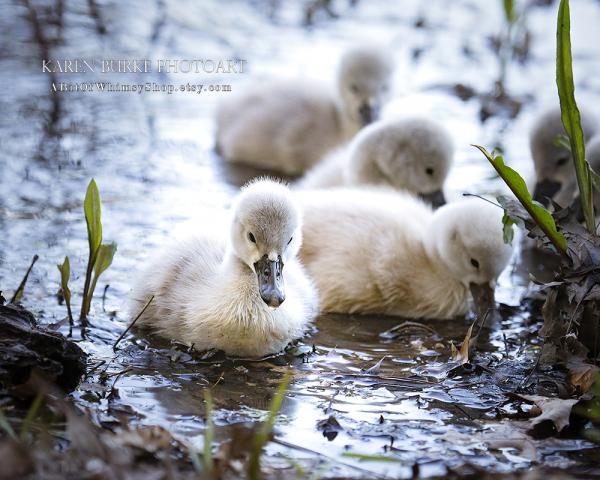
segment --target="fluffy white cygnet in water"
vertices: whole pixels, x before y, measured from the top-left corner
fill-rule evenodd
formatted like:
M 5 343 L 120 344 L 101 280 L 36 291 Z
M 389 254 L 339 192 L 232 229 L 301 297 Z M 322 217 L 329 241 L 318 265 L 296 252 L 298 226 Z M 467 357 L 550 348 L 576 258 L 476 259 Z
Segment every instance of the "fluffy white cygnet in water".
M 277 182 L 261 180 L 244 187 L 233 206 L 229 235 L 221 231 L 211 231 L 211 225 L 201 226 L 202 235 L 171 246 L 151 262 L 136 284 L 132 294 L 131 314 L 136 315 L 153 295 L 155 297 L 137 324 L 148 327 L 163 337 L 194 345 L 197 350 L 217 349 L 234 356 L 261 356 L 281 351 L 289 342 L 302 336 L 318 309 L 316 291 L 296 257 L 302 241 L 301 210 L 285 186 Z
M 502 210 L 478 199 L 469 199 L 445 205 L 434 212 L 431 207 L 412 195 L 387 188 L 342 189 L 299 191 L 298 196 L 305 213 L 304 240 L 300 256 L 317 287 L 322 311 L 342 313 L 388 314 L 414 318 L 450 318 L 468 311 L 470 290 L 473 296 L 477 313 L 481 315 L 494 307 L 494 288 L 496 280 L 508 263 L 512 249 L 503 242 Z
M 445 203 L 443 186 L 452 162 L 454 150 L 450 136 L 442 126 L 435 122 L 424 118 L 406 118 L 377 122 L 362 130 L 353 140 L 347 149 L 334 153 L 311 169 L 296 185 L 300 188 L 324 188 L 336 186 L 387 185 L 399 190 L 404 190 L 420 196 L 437 207 Z
M 334 90 L 322 85 L 304 81 L 277 81 L 260 84 L 239 94 L 235 94 L 221 103 L 216 112 L 216 149 L 226 161 L 254 166 L 291 175 L 301 174 L 321 159 L 330 151 L 352 138 L 361 128 L 377 119 L 381 108 L 388 95 L 392 69 L 389 55 L 381 49 L 372 47 L 361 47 L 350 50 L 343 56 L 338 71 L 337 85 Z
M 545 205 L 549 203 L 548 198 L 552 199 L 560 205 L 566 208 L 571 203 L 577 190 L 577 186 L 573 161 L 570 151 L 556 143 L 556 139 L 561 135 L 566 135 L 562 122 L 560 108 L 555 108 L 541 114 L 535 122 L 530 133 L 530 147 L 535 169 L 536 183 L 534 190 L 534 199 Z M 598 124 L 596 118 L 586 111 L 582 109 L 581 114 L 582 125 L 585 139 L 589 140 L 598 130 Z

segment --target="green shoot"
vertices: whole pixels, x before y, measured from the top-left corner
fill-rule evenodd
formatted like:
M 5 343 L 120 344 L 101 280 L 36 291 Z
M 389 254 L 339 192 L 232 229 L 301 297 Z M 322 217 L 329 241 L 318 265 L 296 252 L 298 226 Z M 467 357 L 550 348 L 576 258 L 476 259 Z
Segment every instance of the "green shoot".
M 480 150 L 492 165 L 534 221 L 541 229 L 560 253 L 565 254 L 567 249 L 567 243 L 565 237 L 558 231 L 552 215 L 538 203 L 534 202 L 524 180 L 516 171 L 505 164 L 502 156 L 490 154 L 484 147 L 475 145 L 474 146 Z M 505 239 L 509 238 L 505 229 Z M 506 229 L 507 223 L 503 220 L 503 223 Z
M 30 407 L 24 419 L 19 436 L 20 440 L 24 441 L 30 429 L 31 425 L 39 410 L 41 406 L 44 401 L 45 397 L 43 393 L 38 393 L 35 398 Z
M 83 325 L 87 324 L 87 315 L 90 309 L 91 299 L 93 292 L 90 292 L 91 282 L 93 270 L 101 243 L 102 239 L 101 210 L 101 205 L 99 192 L 94 179 L 89 182 L 84 201 L 84 211 L 87 227 L 89 250 L 89 254 L 84 287 L 82 303 L 80 314 L 80 320 Z
M 100 244 L 93 269 L 93 276 L 89 293 L 89 302 L 91 302 L 91 299 L 95 290 L 98 279 L 103 272 L 106 271 L 111 264 L 117 249 L 116 243 L 107 244 Z M 89 311 L 89 304 L 88 305 L 88 313 Z
M 70 277 L 70 266 L 69 257 L 66 255 L 63 264 L 56 265 L 61 275 L 61 284 L 62 294 L 64 298 L 67 309 L 70 327 L 74 326 L 73 325 L 73 318 L 71 306 L 71 292 L 68 286 L 68 284 Z
M 360 461 L 368 461 L 387 462 L 400 463 L 401 461 L 400 459 L 388 456 L 380 455 L 374 455 L 364 454 L 349 452 L 345 452 L 341 454 L 344 457 L 356 459 Z
M 248 467 L 248 477 L 252 480 L 258 480 L 260 477 L 260 458 L 263 449 L 268 441 L 276 420 L 276 417 L 280 409 L 287 390 L 291 380 L 291 375 L 288 371 L 282 380 L 270 404 L 269 412 L 267 418 L 262 424 L 253 441 Z
M 212 445 L 214 437 L 214 425 L 212 417 L 213 413 L 213 402 L 211 393 L 209 389 L 204 389 L 204 398 L 206 406 L 206 428 L 204 436 L 203 457 L 205 471 L 210 472 L 213 470 Z
M 505 17 L 508 23 L 509 24 L 513 24 L 517 18 L 516 13 L 514 7 L 514 0 L 503 0 L 503 5 L 504 9 Z
M 89 183 L 84 201 L 84 211 L 87 227 L 89 250 L 89 255 L 87 267 L 80 314 L 80 320 L 83 327 L 87 325 L 87 316 L 89 313 L 93 296 L 99 277 L 111 264 L 117 248 L 115 243 L 106 244 L 102 244 L 101 204 L 99 191 L 93 178 Z
M 11 425 L 6 417 L 2 408 L 0 408 L 0 428 L 12 439 L 17 441 L 17 437 L 15 432 Z
M 32 258 L 32 261 L 23 278 L 13 296 L 10 301 L 11 304 L 14 304 L 18 302 L 22 299 L 27 281 L 33 267 L 39 258 L 37 254 Z
M 558 13 L 557 27 L 556 68 L 556 80 L 560 102 L 562 122 L 569 139 L 584 216 L 587 230 L 591 233 L 595 233 L 595 224 L 592 185 L 592 178 L 589 165 L 585 158 L 585 146 L 584 137 L 579 110 L 574 95 L 575 90 L 573 77 L 570 32 L 570 13 L 568 0 L 561 0 Z
M 514 231 L 513 226 L 515 223 L 513 219 L 508 215 L 505 212 L 502 219 L 503 229 L 503 239 L 505 243 L 511 245 L 514 238 Z

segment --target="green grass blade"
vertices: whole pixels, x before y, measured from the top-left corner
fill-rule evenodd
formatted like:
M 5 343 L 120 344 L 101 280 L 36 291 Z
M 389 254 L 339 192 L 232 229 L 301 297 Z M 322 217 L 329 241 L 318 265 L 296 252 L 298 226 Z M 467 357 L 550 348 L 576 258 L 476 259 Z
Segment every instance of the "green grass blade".
M 260 458 L 263 448 L 268 441 L 276 420 L 277 415 L 280 409 L 291 380 L 291 375 L 288 371 L 281 382 L 276 393 L 271 402 L 267 418 L 262 424 L 259 430 L 253 440 L 253 444 L 248 465 L 248 477 L 252 480 L 258 480 L 260 477 Z
M 206 406 L 206 427 L 204 435 L 203 458 L 205 470 L 209 472 L 213 470 L 212 446 L 214 438 L 214 425 L 212 416 L 213 414 L 213 402 L 211 393 L 209 389 L 204 389 L 204 398 Z
M 386 462 L 399 463 L 403 462 L 400 459 L 388 456 L 380 455 L 373 455 L 365 454 L 350 452 L 346 452 L 342 453 L 343 458 L 344 457 L 356 459 L 362 461 L 369 461 Z
M 519 201 L 527 211 L 533 220 L 542 230 L 550 240 L 558 251 L 564 254 L 567 248 L 567 243 L 565 237 L 558 231 L 552 215 L 538 203 L 534 202 L 524 180 L 516 171 L 505 164 L 502 156 L 490 154 L 483 146 L 473 145 L 482 152 Z
M 570 13 L 568 0 L 560 0 L 557 23 L 556 80 L 560 102 L 562 122 L 569 138 L 582 205 L 587 229 L 591 233 L 595 233 L 595 223 L 592 190 L 592 180 L 588 163 L 585 158 L 585 145 L 580 113 L 576 102 L 574 93 L 575 89 L 573 77 L 570 32 Z
M 21 441 L 25 440 L 26 437 L 30 429 L 31 425 L 37 414 L 45 398 L 44 393 L 38 393 L 35 398 L 30 407 L 24 419 L 19 436 Z
M 514 23 L 515 19 L 516 21 L 516 16 L 514 6 L 514 0 L 503 0 L 503 4 L 505 16 L 506 19 L 509 24 Z
M 17 440 L 17 436 L 14 430 L 8 421 L 8 420 L 5 415 L 3 409 L 0 408 L 0 428 L 2 428 L 11 439 L 16 440 Z

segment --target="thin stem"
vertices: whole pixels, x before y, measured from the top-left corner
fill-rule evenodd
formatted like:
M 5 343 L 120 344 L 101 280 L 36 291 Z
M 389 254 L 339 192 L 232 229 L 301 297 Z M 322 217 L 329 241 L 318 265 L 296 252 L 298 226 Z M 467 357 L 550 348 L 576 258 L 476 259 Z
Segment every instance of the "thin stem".
M 148 301 L 141 311 L 138 314 L 135 318 L 119 337 L 115 342 L 113 345 L 113 351 L 116 351 L 116 348 L 118 344 L 122 339 L 134 325 L 137 321 L 144 313 L 154 299 L 154 294 Z

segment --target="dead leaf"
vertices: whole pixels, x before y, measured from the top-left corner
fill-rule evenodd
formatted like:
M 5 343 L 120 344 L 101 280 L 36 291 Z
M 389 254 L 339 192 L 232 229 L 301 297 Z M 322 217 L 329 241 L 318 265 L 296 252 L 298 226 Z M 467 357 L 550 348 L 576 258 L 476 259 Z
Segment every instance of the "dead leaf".
M 595 379 L 596 374 L 600 371 L 600 368 L 594 365 L 585 362 L 582 358 L 574 356 L 567 361 L 567 367 L 569 371 L 569 381 L 571 385 L 579 389 L 579 391 L 583 393 L 588 391 Z
M 469 362 L 469 352 L 471 345 L 471 340 L 472 332 L 475 322 L 473 322 L 469 328 L 463 341 L 460 350 L 457 350 L 451 342 L 451 359 L 461 365 Z
M 531 426 L 534 427 L 545 421 L 551 421 L 556 428 L 557 432 L 561 432 L 565 427 L 569 425 L 569 419 L 573 405 L 577 403 L 579 399 L 565 399 L 545 397 L 537 395 L 520 395 L 520 397 L 530 402 L 532 402 L 541 410 L 541 414 L 531 419 Z
M 387 355 L 384 355 L 378 362 L 367 369 L 362 369 L 363 373 L 370 374 L 374 375 L 379 373 L 382 363 L 387 357 Z

